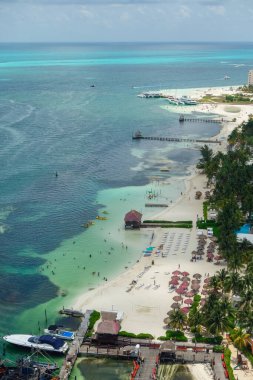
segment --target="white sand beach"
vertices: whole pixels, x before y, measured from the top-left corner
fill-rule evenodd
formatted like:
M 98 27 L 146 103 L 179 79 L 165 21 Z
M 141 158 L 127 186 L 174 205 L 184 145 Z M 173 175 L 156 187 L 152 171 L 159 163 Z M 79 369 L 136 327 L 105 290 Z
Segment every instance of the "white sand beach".
M 184 194 L 172 205 L 156 215 L 156 219 L 173 221 L 186 220 L 193 220 L 193 229 L 166 229 L 158 228 L 154 229 L 153 242 L 147 242 L 147 248 L 150 244 L 155 248 L 151 256 L 142 258 L 132 267 L 119 277 L 97 288 L 79 296 L 72 306 L 76 309 L 113 310 L 122 311 L 124 315 L 121 326 L 122 330 L 137 333 L 150 333 L 156 338 L 165 334 L 166 327 L 163 321 L 171 309 L 173 298 L 177 293 L 168 287 L 174 270 L 187 271 L 191 280 L 196 272 L 201 274 L 200 293 L 203 288 L 205 278 L 212 275 L 218 270 L 222 268 L 222 263 L 216 266 L 214 262 L 207 262 L 206 256 L 199 260 L 191 261 L 192 251 L 196 250 L 198 241 L 198 232 L 196 228 L 196 220 L 203 215 L 203 196 L 198 200 L 194 199 L 197 190 L 204 194 L 207 189 L 205 176 L 194 169 L 192 176 L 187 182 Z M 214 144 L 210 147 L 216 150 L 226 150 L 228 136 L 234 128 L 243 122 L 248 120 L 248 115 L 253 113 L 253 107 L 248 105 L 238 106 L 223 104 L 199 104 L 192 107 L 193 111 L 217 114 L 230 122 L 224 122 L 220 134 L 212 138 L 220 140 L 221 144 Z M 196 379 L 209 379 L 211 375 L 202 365 L 192 365 L 191 370 Z M 189 94 L 194 98 L 202 96 L 207 91 L 217 95 L 225 91 L 220 89 L 197 89 Z M 187 306 L 184 302 L 181 306 Z M 235 117 L 236 121 L 231 121 Z M 144 233 L 140 229 L 140 234 Z

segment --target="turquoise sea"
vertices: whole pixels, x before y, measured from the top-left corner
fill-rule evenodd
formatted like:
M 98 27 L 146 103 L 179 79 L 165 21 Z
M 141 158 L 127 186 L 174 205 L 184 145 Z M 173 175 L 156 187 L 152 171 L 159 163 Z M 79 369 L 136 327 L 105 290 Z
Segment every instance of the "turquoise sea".
M 141 91 L 164 89 L 172 89 L 173 96 L 180 89 L 246 84 L 248 71 L 253 65 L 253 43 L 204 43 L 116 44 L 0 44 L 0 272 L 0 335 L 11 333 L 37 333 L 43 329 L 46 323 L 54 323 L 58 317 L 58 309 L 71 306 L 75 297 L 83 291 L 93 288 L 121 273 L 129 266 L 135 263 L 150 238 L 149 233 L 141 237 L 135 232 L 123 231 L 123 220 L 126 212 L 134 207 L 149 217 L 151 211 L 144 208 L 147 191 L 158 192 L 160 201 L 173 202 L 184 189 L 183 177 L 189 174 L 189 167 L 199 159 L 199 149 L 192 145 L 145 141 L 132 141 L 132 131 L 141 130 L 144 134 L 177 137 L 207 137 L 215 135 L 219 129 L 213 125 L 191 124 L 179 125 L 178 114 L 164 110 L 165 99 L 143 99 L 136 97 Z M 5 349 L 7 356 L 22 352 L 7 345 Z M 86 229 L 82 226 L 90 220 L 95 220 L 95 224 Z M 107 216 L 108 220 L 100 221 L 95 219 L 97 215 Z M 170 166 L 170 173 L 159 171 L 164 166 Z M 224 80 L 225 75 L 230 76 L 229 80 Z M 162 186 L 164 179 L 168 185 Z

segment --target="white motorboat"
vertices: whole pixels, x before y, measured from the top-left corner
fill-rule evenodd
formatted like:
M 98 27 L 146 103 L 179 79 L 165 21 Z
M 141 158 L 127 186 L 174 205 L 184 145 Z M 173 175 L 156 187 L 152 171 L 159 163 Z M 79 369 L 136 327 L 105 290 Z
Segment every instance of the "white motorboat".
M 22 334 L 14 334 L 12 335 L 8 335 L 3 337 L 3 339 L 9 343 L 11 343 L 20 346 L 29 348 L 33 348 L 48 351 L 61 353 L 65 353 L 67 351 L 68 347 L 67 343 L 62 339 L 55 337 L 56 336 L 46 335 L 37 336 Z
M 75 333 L 71 331 L 65 330 L 61 327 L 63 326 L 51 325 L 48 327 L 49 328 L 44 330 L 45 333 L 56 337 L 61 339 L 68 340 L 73 340 L 75 337 Z
M 186 96 L 182 96 L 180 99 L 181 102 L 186 105 L 196 105 L 197 103 L 197 101 L 190 98 Z

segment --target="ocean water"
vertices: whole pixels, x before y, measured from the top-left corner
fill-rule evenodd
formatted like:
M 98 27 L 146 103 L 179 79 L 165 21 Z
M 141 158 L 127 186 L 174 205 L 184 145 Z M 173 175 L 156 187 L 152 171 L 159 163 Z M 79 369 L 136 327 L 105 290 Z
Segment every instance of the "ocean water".
M 174 95 L 178 89 L 246 84 L 249 69 L 253 66 L 252 43 L 169 44 L 4 44 L 0 45 L 0 260 L 1 267 L 0 285 L 0 335 L 11 333 L 38 333 L 47 324 L 57 321 L 59 308 L 71 306 L 75 297 L 83 291 L 87 291 L 112 278 L 136 262 L 150 239 L 150 231 L 143 235 L 123 229 L 124 214 L 134 207 L 143 213 L 147 218 L 155 211 L 144 208 L 149 190 L 158 194 L 158 201 L 173 203 L 184 189 L 183 179 L 199 158 L 199 147 L 195 145 L 145 141 L 133 141 L 131 137 L 134 131 L 141 130 L 145 135 L 181 137 L 207 137 L 215 135 L 219 130 L 218 126 L 186 123 L 179 125 L 178 114 L 164 110 L 165 99 L 141 99 L 136 96 L 144 90 L 171 89 Z M 82 226 L 90 220 L 95 220 L 95 224 L 86 229 Z M 95 219 L 97 215 L 107 216 L 108 220 L 100 221 Z M 170 172 L 159 171 L 164 166 L 170 166 Z M 14 349 L 7 345 L 7 353 L 15 353 Z M 225 75 L 231 76 L 229 80 L 224 80 Z

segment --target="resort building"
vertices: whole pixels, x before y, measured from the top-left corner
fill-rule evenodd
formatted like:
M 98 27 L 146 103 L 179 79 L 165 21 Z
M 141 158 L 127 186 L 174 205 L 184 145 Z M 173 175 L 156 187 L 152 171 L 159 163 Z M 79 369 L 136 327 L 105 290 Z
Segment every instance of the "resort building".
M 248 77 L 248 86 L 253 86 L 253 70 L 249 70 Z

